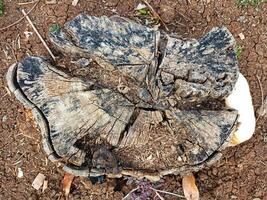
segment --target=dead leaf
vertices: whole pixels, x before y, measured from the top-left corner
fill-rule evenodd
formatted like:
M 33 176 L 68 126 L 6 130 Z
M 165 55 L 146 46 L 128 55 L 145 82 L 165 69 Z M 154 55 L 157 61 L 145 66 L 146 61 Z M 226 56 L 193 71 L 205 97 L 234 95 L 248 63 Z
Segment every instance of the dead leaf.
M 71 185 L 73 181 L 74 177 L 74 175 L 67 173 L 64 174 L 63 183 L 63 191 L 66 198 L 69 196 Z
M 184 176 L 182 181 L 182 185 L 185 197 L 188 200 L 199 200 L 199 192 L 197 187 L 195 183 L 195 179 L 193 174 L 191 173 L 189 174 Z

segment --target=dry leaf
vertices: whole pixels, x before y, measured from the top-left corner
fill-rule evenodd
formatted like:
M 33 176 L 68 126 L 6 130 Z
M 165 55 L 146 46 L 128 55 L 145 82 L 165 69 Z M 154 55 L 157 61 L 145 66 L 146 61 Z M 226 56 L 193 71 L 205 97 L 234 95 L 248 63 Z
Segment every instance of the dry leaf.
M 195 179 L 192 173 L 189 174 L 184 176 L 182 181 L 182 185 L 185 197 L 188 200 L 199 200 L 199 192 L 197 187 L 195 183 Z
M 63 190 L 65 197 L 69 197 L 68 196 L 70 192 L 71 185 L 74 178 L 74 175 L 67 173 L 64 174 L 63 185 Z

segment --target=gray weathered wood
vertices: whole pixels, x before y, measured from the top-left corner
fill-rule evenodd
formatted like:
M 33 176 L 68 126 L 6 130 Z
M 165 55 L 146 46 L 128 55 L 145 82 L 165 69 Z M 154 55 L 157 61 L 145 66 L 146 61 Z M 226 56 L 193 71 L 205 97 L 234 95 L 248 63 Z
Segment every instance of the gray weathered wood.
M 116 17 L 111 18 L 103 17 L 98 18 L 81 14 L 65 24 L 63 28 L 50 34 L 51 42 L 65 55 L 73 59 L 83 60 L 88 59 L 87 64 L 80 64 L 75 67 L 85 70 L 87 75 L 77 75 L 72 69 L 72 63 L 67 63 L 71 73 L 64 72 L 51 65 L 48 61 L 40 57 L 29 57 L 10 67 L 6 77 L 10 89 L 23 104 L 32 109 L 43 138 L 44 150 L 52 160 L 64 163 L 64 169 L 69 172 L 80 176 L 105 174 L 119 176 L 129 174 L 135 177 L 148 177 L 153 178 L 173 173 L 184 173 L 189 170 L 197 170 L 217 160 L 220 155 L 219 151 L 226 147 L 235 127 L 238 115 L 236 111 L 227 109 L 223 101 L 232 91 L 238 76 L 238 67 L 233 48 L 235 42 L 229 31 L 225 27 L 214 28 L 201 39 L 185 41 L 173 38 L 156 30 L 145 27 L 134 22 Z

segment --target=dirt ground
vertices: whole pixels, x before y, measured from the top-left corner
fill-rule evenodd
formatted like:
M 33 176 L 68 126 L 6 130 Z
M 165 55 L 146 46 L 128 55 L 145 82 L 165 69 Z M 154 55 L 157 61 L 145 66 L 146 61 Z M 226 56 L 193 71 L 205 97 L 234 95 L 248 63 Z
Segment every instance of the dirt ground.
M 0 199 L 63 199 L 61 182 L 63 178 L 62 170 L 47 160 L 40 143 L 41 139 L 28 111 L 6 90 L 5 75 L 8 67 L 17 60 L 21 59 L 28 55 L 39 55 L 48 56 L 47 52 L 35 34 L 31 34 L 32 30 L 26 20 L 23 20 L 16 25 L 0 31 L 0 44 L 1 48 L 0 55 L 1 62 L 0 71 Z M 250 6 L 246 7 L 238 7 L 234 0 L 205 0 L 201 1 L 171 0 L 155 0 L 149 2 L 167 24 L 169 31 L 177 33 L 184 37 L 193 38 L 198 38 L 215 26 L 224 25 L 230 30 L 236 39 L 237 43 L 242 48 L 239 65 L 241 71 L 249 81 L 253 98 L 253 103 L 256 110 L 262 105 L 262 96 L 260 85 L 262 86 L 263 97 L 267 95 L 267 4 L 262 4 L 257 7 Z M 202 200 L 214 199 L 267 200 L 267 127 L 266 118 L 260 117 L 257 122 L 256 131 L 252 139 L 239 146 L 227 149 L 224 153 L 224 157 L 213 166 L 196 173 L 197 182 Z M 29 14 L 42 36 L 46 39 L 48 34 L 49 28 L 52 24 L 62 24 L 73 17 L 82 12 L 97 16 L 105 15 L 109 16 L 115 14 L 128 17 L 135 20 L 140 19 L 134 10 L 140 1 L 136 0 L 80 0 L 76 7 L 71 5 L 71 0 L 59 0 L 54 4 L 47 4 L 41 0 L 34 10 Z M 89 181 L 83 178 L 75 178 L 71 191 L 70 199 L 82 199 L 101 200 L 110 199 L 119 200 L 135 187 L 135 184 L 127 185 L 124 179 L 108 179 L 103 183 L 94 185 Z M 21 7 L 28 11 L 34 4 L 19 5 L 18 3 L 30 1 L 23 1 L 5 0 L 5 15 L 0 18 L 0 29 L 9 25 L 22 17 Z M 167 176 L 156 186 L 162 190 L 182 194 L 180 176 Z M 48 181 L 48 187 L 43 193 L 40 188 L 37 192 L 30 184 L 38 173 L 43 173 Z M 22 178 L 17 178 L 18 168 L 21 168 L 24 174 Z M 163 195 L 166 200 L 178 199 L 167 195 Z M 245 38 L 241 40 L 239 33 L 244 33 Z

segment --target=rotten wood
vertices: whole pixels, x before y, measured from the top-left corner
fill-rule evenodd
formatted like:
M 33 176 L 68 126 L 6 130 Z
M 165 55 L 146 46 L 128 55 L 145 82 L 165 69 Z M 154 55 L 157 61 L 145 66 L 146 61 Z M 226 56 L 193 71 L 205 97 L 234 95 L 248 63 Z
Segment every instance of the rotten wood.
M 223 27 L 213 29 L 206 35 L 198 40 L 185 41 L 173 38 L 156 30 L 145 27 L 134 22 L 103 17 L 98 18 L 81 14 L 65 24 L 63 28 L 50 34 L 51 41 L 66 57 L 74 60 L 85 59 L 91 60 L 85 65 L 74 66 L 76 62 L 65 62 L 69 70 L 68 74 L 51 65 L 46 59 L 39 57 L 29 57 L 12 66 L 7 73 L 7 80 L 9 88 L 24 105 L 32 110 L 43 137 L 43 146 L 50 159 L 64 163 L 64 169 L 70 172 L 84 176 L 91 174 L 106 174 L 120 176 L 127 173 L 139 178 L 146 177 L 156 180 L 163 175 L 191 170 L 196 170 L 217 159 L 218 152 L 225 148 L 230 139 L 235 128 L 238 114 L 235 110 L 230 110 L 224 105 L 224 100 L 232 91 L 238 76 L 238 70 L 237 61 L 233 49 L 234 41 L 233 37 L 227 29 Z M 81 69 L 84 73 L 77 73 Z

